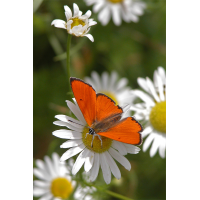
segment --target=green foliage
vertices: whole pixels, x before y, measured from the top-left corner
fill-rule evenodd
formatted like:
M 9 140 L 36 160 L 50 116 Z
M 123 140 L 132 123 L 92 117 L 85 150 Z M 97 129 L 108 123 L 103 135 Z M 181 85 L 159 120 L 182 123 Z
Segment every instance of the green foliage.
M 97 14 L 92 13 L 92 17 L 99 23 L 92 27 L 90 31 L 94 38 L 94 44 L 86 37 L 82 38 L 72 37 L 71 50 L 71 75 L 79 78 L 83 78 L 90 75 L 92 71 L 96 71 L 101 74 L 104 70 L 110 72 L 114 70 L 118 72 L 120 78 L 125 76 L 129 81 L 129 86 L 134 89 L 138 88 L 137 77 L 148 77 L 152 78 L 154 70 L 159 66 L 166 67 L 166 12 L 166 2 L 163 0 L 150 0 L 146 2 L 148 6 L 138 23 L 125 23 L 124 21 L 120 27 L 115 26 L 111 20 L 107 26 L 102 26 L 97 19 Z M 52 124 L 55 120 L 54 116 L 58 114 L 64 114 L 68 111 L 65 102 L 67 94 L 66 87 L 67 82 L 64 68 L 66 61 L 65 56 L 67 37 L 67 32 L 63 29 L 58 29 L 50 25 L 53 19 L 61 19 L 65 20 L 64 9 L 63 5 L 67 5 L 72 8 L 72 3 L 77 3 L 83 13 L 92 8 L 87 6 L 83 0 L 69 1 L 58 0 L 56 1 L 43 1 L 39 6 L 35 6 L 35 11 L 33 15 L 34 63 L 33 75 L 34 79 L 33 89 L 34 95 L 34 105 L 33 110 L 34 118 L 34 159 L 42 159 L 46 154 L 50 155 L 54 150 L 61 155 L 66 151 L 58 147 L 65 141 L 52 136 L 52 132 L 59 128 Z M 130 172 L 118 165 L 122 175 L 121 181 L 112 180 L 109 190 L 137 200 L 158 200 L 166 198 L 166 159 L 162 159 L 158 154 L 151 159 L 149 155 L 149 150 L 143 153 L 141 145 L 141 150 L 139 154 L 135 155 L 130 154 L 126 156 L 131 163 L 132 167 Z M 100 172 L 97 182 L 103 184 L 102 175 Z M 115 200 L 116 198 L 106 195 L 101 199 L 110 199 Z

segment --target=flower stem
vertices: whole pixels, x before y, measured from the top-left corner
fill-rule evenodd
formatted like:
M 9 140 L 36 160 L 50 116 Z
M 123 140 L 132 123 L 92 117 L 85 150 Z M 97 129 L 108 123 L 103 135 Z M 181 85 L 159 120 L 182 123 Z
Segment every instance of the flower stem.
M 122 195 L 116 193 L 108 190 L 105 191 L 105 192 L 110 195 L 119 199 L 126 200 L 134 200 L 132 199 L 131 199 Z
M 67 48 L 66 55 L 67 55 L 66 62 L 66 66 L 67 80 L 67 84 L 68 82 L 67 87 L 67 96 L 69 99 L 70 101 L 73 96 L 72 95 L 70 84 L 70 47 L 72 35 L 70 34 L 68 34 L 67 44 Z

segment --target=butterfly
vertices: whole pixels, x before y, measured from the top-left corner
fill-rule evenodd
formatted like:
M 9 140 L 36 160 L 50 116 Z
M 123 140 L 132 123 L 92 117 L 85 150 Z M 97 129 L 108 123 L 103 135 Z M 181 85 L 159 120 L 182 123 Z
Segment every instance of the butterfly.
M 138 122 L 132 117 L 122 118 L 123 110 L 119 105 L 115 105 L 115 102 L 109 97 L 104 94 L 100 93 L 96 93 L 96 92 L 90 84 L 86 83 L 80 79 L 71 77 L 70 82 L 73 93 L 77 103 L 81 111 L 88 126 L 89 130 L 87 134 L 93 135 L 92 140 L 91 147 L 93 147 L 93 141 L 95 136 L 98 136 L 101 141 L 102 146 L 102 141 L 101 136 L 103 136 L 120 142 L 137 145 L 140 145 L 142 142 L 141 132 L 143 129 L 139 122 Z

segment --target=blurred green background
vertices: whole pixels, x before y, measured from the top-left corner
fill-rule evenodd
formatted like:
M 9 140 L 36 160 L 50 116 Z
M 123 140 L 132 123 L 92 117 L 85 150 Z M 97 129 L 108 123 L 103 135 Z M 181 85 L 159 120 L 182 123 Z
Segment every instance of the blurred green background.
M 96 71 L 100 74 L 104 71 L 110 72 L 114 70 L 118 72 L 119 76 L 128 78 L 130 87 L 134 89 L 138 87 L 137 78 L 149 76 L 152 80 L 154 70 L 159 66 L 166 67 L 166 0 L 146 0 L 147 8 L 138 23 L 125 23 L 124 21 L 120 27 L 115 26 L 111 20 L 107 26 L 102 26 L 97 19 L 97 14 L 92 13 L 92 16 L 98 24 L 92 27 L 90 31 L 94 38 L 94 44 L 87 37 L 72 37 L 71 48 L 71 75 L 82 79 L 86 76 L 90 76 L 92 71 Z M 51 26 L 51 22 L 55 19 L 59 19 L 66 20 L 64 12 L 64 5 L 68 5 L 71 9 L 76 2 L 83 14 L 88 10 L 92 10 L 92 6 L 88 7 L 83 0 L 44 0 L 34 0 L 33 29 L 33 97 L 33 118 L 34 122 L 33 139 L 33 155 L 34 159 L 43 159 L 44 155 L 50 155 L 55 150 L 60 156 L 66 151 L 58 147 L 65 141 L 56 137 L 52 136 L 52 132 L 60 128 L 52 124 L 55 120 L 54 116 L 58 114 L 65 114 L 67 110 L 65 102 L 66 98 L 66 86 L 67 82 L 64 68 L 66 65 L 66 61 L 62 55 L 66 51 L 67 33 L 64 29 L 59 29 Z M 113 191 L 133 199 L 142 200 L 166 199 L 166 159 L 161 159 L 158 153 L 151 159 L 149 155 L 149 149 L 145 153 L 141 150 L 139 154 L 135 155 L 128 154 L 127 157 L 131 163 L 132 167 L 130 172 L 120 165 L 118 165 L 122 174 L 122 180 L 112 184 L 109 189 Z M 109 195 L 107 199 L 115 199 Z

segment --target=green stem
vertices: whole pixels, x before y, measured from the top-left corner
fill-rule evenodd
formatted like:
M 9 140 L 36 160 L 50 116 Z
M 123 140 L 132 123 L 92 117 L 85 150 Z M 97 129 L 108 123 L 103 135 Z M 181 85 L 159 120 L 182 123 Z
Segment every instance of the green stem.
M 131 199 L 122 195 L 116 193 L 108 190 L 105 191 L 105 192 L 110 195 L 119 199 L 126 200 L 134 200 L 132 199 Z
M 72 97 L 72 94 L 70 84 L 70 47 L 72 35 L 70 34 L 68 34 L 67 45 L 67 52 L 66 50 L 67 57 L 66 62 L 67 60 L 66 64 L 67 64 L 66 68 L 67 67 L 66 71 L 67 73 L 67 84 L 68 82 L 67 87 L 67 96 L 69 99 L 70 101 Z

